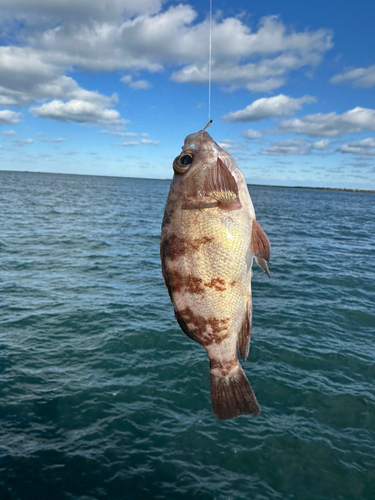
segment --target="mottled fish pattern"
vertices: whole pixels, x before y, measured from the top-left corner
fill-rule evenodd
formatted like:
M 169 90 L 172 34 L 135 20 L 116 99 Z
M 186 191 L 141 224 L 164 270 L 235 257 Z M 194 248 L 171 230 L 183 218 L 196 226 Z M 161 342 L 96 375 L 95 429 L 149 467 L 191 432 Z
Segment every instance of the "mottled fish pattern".
M 175 172 L 170 188 L 162 224 L 161 245 L 162 271 L 178 323 L 185 334 L 205 348 L 209 358 L 212 407 L 214 414 L 221 419 L 232 418 L 241 414 L 260 414 L 260 407 L 238 359 L 237 351 L 245 361 L 249 352 L 252 317 L 251 279 L 253 258 L 268 275 L 268 263 L 270 256 L 270 245 L 267 236 L 256 220 L 253 206 L 244 177 L 230 154 L 219 146 L 206 131 L 202 130 L 186 137 L 181 154 L 174 160 L 173 167 Z

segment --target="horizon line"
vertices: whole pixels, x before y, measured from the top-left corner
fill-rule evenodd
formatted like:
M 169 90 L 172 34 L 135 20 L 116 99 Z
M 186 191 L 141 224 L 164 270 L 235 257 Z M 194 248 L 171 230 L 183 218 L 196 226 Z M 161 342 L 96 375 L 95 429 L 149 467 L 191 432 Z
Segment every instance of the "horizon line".
M 103 177 L 116 178 L 133 179 L 146 180 L 163 181 L 163 182 L 167 181 L 171 182 L 172 178 L 157 178 L 137 177 L 127 176 L 113 175 L 91 174 L 70 173 L 56 172 L 44 172 L 38 171 L 18 170 L 14 170 L 0 169 L 0 172 L 22 173 L 33 174 L 61 175 L 87 176 L 88 177 Z M 275 188 L 298 189 L 306 189 L 319 190 L 336 191 L 359 192 L 371 193 L 375 193 L 375 189 L 344 188 L 332 187 L 306 186 L 289 186 L 273 184 L 256 184 L 246 181 L 246 184 L 250 186 L 254 186 Z

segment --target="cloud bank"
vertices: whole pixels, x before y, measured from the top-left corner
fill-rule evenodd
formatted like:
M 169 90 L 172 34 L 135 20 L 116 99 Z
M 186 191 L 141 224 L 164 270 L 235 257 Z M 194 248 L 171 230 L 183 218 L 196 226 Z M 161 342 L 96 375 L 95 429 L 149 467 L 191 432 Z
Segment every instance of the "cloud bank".
M 331 78 L 330 82 L 334 84 L 351 84 L 355 87 L 370 88 L 375 86 L 375 65 L 365 68 L 349 68 L 337 75 Z
M 30 111 L 36 116 L 40 118 L 51 119 L 63 122 L 92 123 L 100 125 L 115 126 L 121 126 L 127 122 L 120 117 L 119 111 L 106 109 L 97 102 L 89 102 L 82 100 L 72 100 L 68 102 L 64 102 L 59 100 L 54 100 L 39 107 L 30 108 Z
M 121 117 L 113 108 L 117 103 L 98 92 L 83 89 L 69 74 L 73 69 L 102 72 L 124 71 L 134 73 L 141 72 L 171 71 L 172 81 L 193 84 L 206 84 L 208 77 L 208 19 L 198 20 L 198 13 L 188 4 L 166 6 L 162 0 L 69 0 L 3 0 L 0 15 L 0 26 L 4 37 L 9 36 L 12 42 L 0 48 L 0 107 L 19 107 L 33 105 L 32 112 L 35 116 L 56 120 L 98 124 L 121 124 Z M 252 91 L 269 91 L 284 85 L 290 72 L 305 67 L 315 68 L 332 46 L 332 33 L 328 29 L 298 31 L 288 28 L 278 16 L 265 16 L 256 27 L 250 27 L 236 17 L 218 17 L 212 21 L 212 41 L 215 48 L 212 67 L 212 82 L 224 85 L 229 91 L 242 87 Z M 127 74 L 121 80 L 135 90 L 144 90 L 151 86 L 150 82 Z
M 297 118 L 281 122 L 278 127 L 278 131 L 282 133 L 287 133 L 304 134 L 313 137 L 336 137 L 346 134 L 363 132 L 370 130 L 375 130 L 375 110 L 357 107 L 340 115 L 335 113 L 308 115 L 302 118 Z
M 261 121 L 259 120 L 288 115 L 292 115 L 297 110 L 301 109 L 303 103 L 311 103 L 316 101 L 315 97 L 307 96 L 297 99 L 280 94 L 280 95 L 268 98 L 262 98 L 255 101 L 244 109 L 227 114 L 222 118 L 229 123 Z
M 375 156 L 375 138 L 371 137 L 372 138 L 367 138 L 360 141 L 352 142 L 343 145 L 338 149 L 343 153 L 347 153 L 359 155 L 370 156 Z

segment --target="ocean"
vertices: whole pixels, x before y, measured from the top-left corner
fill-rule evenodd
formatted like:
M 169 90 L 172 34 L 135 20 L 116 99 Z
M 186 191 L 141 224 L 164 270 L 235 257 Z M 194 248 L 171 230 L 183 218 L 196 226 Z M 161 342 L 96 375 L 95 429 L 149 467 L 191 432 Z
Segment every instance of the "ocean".
M 263 411 L 260 417 L 244 416 L 221 422 L 212 415 L 209 388 L 209 363 L 203 348 L 186 337 L 178 327 L 161 273 L 159 255 L 160 228 L 169 181 L 13 172 L 0 173 L 0 500 L 186 500 L 375 500 L 375 194 L 369 193 L 249 186 L 257 217 L 271 240 L 270 280 L 259 268 L 254 268 L 253 285 L 254 305 L 252 339 L 249 358 L 243 365 Z

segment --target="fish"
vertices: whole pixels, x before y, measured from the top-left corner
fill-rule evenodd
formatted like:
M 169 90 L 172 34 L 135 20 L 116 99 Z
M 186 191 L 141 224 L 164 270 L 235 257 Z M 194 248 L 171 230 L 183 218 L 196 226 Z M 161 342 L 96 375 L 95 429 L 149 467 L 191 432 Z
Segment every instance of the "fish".
M 203 129 L 186 137 L 181 152 L 173 162 L 174 175 L 170 187 L 162 222 L 160 252 L 162 272 L 178 324 L 187 336 L 205 348 L 210 364 L 210 381 L 212 410 L 217 419 L 230 419 L 242 414 L 259 415 L 261 410 L 253 390 L 239 361 L 238 353 L 244 362 L 249 354 L 252 319 L 252 304 L 251 281 L 253 259 L 269 277 L 270 241 L 257 220 L 245 179 L 232 156 L 218 145 L 206 131 L 207 126 Z

